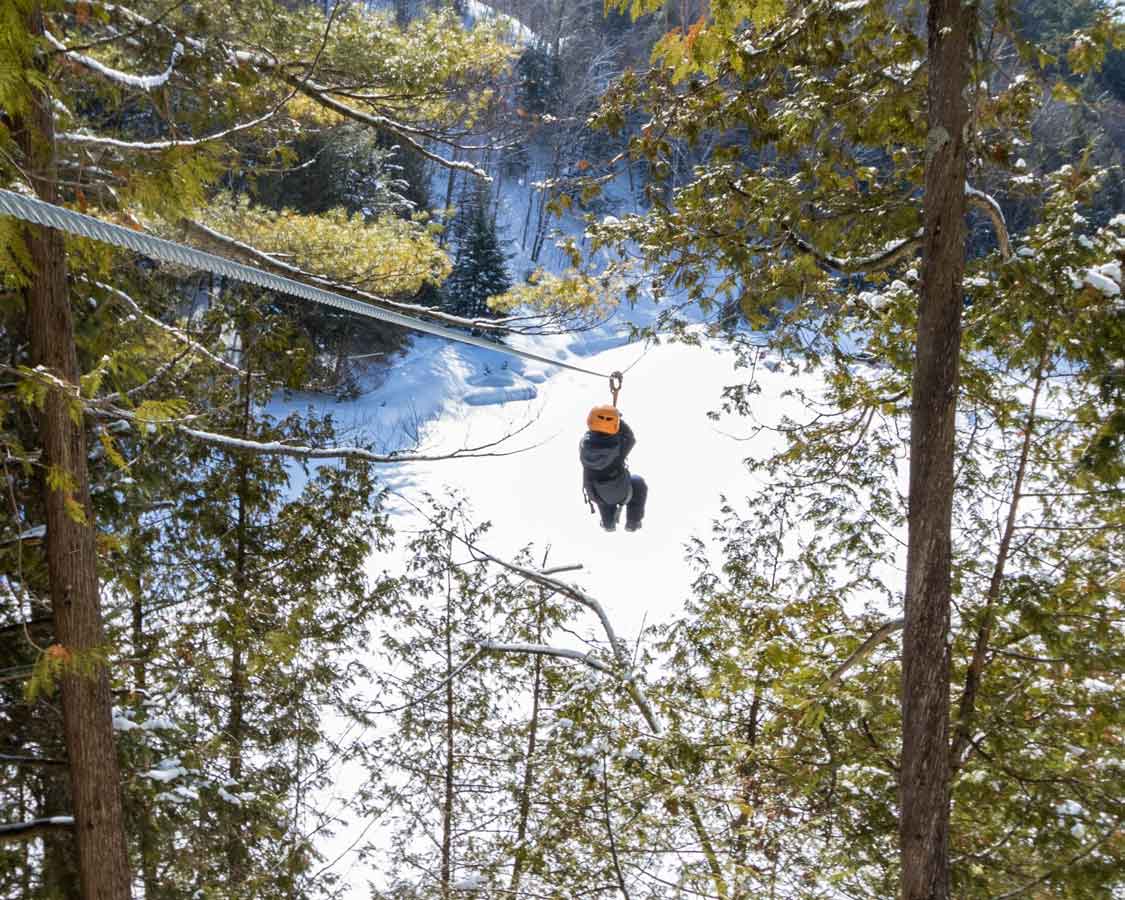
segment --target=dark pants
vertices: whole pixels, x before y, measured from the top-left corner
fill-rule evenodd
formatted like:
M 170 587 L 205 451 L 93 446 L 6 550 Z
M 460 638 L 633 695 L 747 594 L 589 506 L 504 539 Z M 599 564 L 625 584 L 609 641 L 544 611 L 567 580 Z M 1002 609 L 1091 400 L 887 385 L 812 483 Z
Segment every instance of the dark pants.
M 645 481 L 640 476 L 631 475 L 632 494 L 626 506 L 626 516 L 627 524 L 639 524 L 643 519 L 648 490 Z M 620 504 L 606 504 L 596 495 L 596 490 L 592 498 L 600 513 L 601 521 L 604 526 L 611 527 L 616 524 L 619 515 Z

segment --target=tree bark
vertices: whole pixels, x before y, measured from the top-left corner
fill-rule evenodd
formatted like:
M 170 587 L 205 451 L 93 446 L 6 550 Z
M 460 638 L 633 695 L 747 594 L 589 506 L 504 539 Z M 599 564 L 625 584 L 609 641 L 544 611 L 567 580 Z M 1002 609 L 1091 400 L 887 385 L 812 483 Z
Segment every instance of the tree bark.
M 107 667 L 100 657 L 107 644 L 101 615 L 92 506 L 90 502 L 85 437 L 80 414 L 75 421 L 71 398 L 61 390 L 49 390 L 38 418 L 46 470 L 61 474 L 67 484 L 50 488 L 45 478 L 43 487 L 47 526 L 47 563 L 56 640 L 81 666 L 69 666 L 60 678 L 64 734 L 66 744 L 82 897 L 100 900 L 117 900 L 130 897 L 130 876 L 120 792 L 120 776 L 111 718 L 111 696 Z M 41 366 L 76 391 L 80 376 L 68 293 L 66 251 L 60 232 L 28 225 L 23 232 L 34 271 L 25 296 L 32 366 Z M 32 88 L 26 115 L 14 123 L 27 172 L 38 197 L 50 203 L 58 202 L 52 100 L 41 88 Z M 45 30 L 41 11 L 35 8 L 28 21 L 30 34 L 40 36 Z
M 927 144 L 923 222 L 923 265 L 912 398 L 907 561 L 902 681 L 903 743 L 900 785 L 900 830 L 903 900 L 945 900 L 949 895 L 948 861 L 950 660 L 948 643 L 951 597 L 951 536 L 956 398 L 958 380 L 965 239 L 966 125 L 969 117 L 964 92 L 967 83 L 970 40 L 975 26 L 975 8 L 962 0 L 931 0 L 928 10 L 929 79 Z
M 158 851 L 154 824 L 152 799 L 146 792 L 140 801 L 137 826 L 140 840 L 140 860 L 143 890 L 146 900 L 155 896 L 157 891 L 157 870 Z M 132 599 L 132 627 L 131 640 L 134 659 L 133 669 L 134 689 L 143 708 L 148 697 L 146 661 L 148 650 L 144 627 L 143 589 L 138 575 L 138 585 Z M 152 750 L 147 746 L 141 751 L 140 762 L 142 769 L 147 770 L 153 766 Z
M 231 660 L 229 678 L 229 714 L 227 728 L 229 746 L 228 775 L 238 785 L 243 780 L 243 759 L 245 736 L 245 706 L 247 698 L 246 643 L 248 639 L 248 623 L 246 613 L 248 603 L 247 546 L 249 538 L 248 504 L 249 492 L 249 464 L 244 454 L 239 454 L 236 461 L 237 493 L 236 554 L 234 576 L 236 592 L 235 601 L 229 614 L 231 623 Z M 247 873 L 247 855 L 242 818 L 235 807 L 229 811 L 227 840 L 228 884 L 234 891 L 243 886 Z M 246 373 L 242 379 L 243 400 L 243 437 L 248 438 L 251 433 L 252 399 L 252 379 L 249 349 L 251 339 L 248 330 L 242 333 L 242 361 Z
M 526 840 L 531 804 L 531 796 L 534 780 L 534 759 L 536 751 L 538 725 L 540 713 L 540 700 L 542 688 L 542 656 L 536 655 L 533 662 L 534 670 L 531 719 L 530 717 L 524 774 L 519 801 L 516 843 L 516 849 L 509 887 L 511 895 L 518 895 L 527 853 Z M 541 589 L 536 628 L 536 643 L 542 643 L 545 604 L 548 598 L 547 592 Z M 546 566 L 546 555 L 542 565 Z
M 447 591 L 444 627 L 445 651 L 445 761 L 441 851 L 441 870 L 440 874 L 441 896 L 446 900 L 451 896 L 452 862 L 452 831 L 454 800 L 454 739 L 455 719 L 454 712 L 452 630 L 452 539 L 451 535 L 446 554 L 447 574 Z

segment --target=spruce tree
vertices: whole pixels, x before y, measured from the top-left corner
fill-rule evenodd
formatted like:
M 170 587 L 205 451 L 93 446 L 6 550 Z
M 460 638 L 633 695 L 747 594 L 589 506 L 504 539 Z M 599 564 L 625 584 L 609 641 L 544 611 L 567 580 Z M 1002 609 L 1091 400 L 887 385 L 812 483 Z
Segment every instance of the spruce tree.
M 472 318 L 486 317 L 492 314 L 487 301 L 491 298 L 505 293 L 512 285 L 507 265 L 507 256 L 503 251 L 496 232 L 495 223 L 488 210 L 487 196 L 476 191 L 469 202 L 460 212 L 453 226 L 455 254 L 452 270 L 444 286 L 448 309 L 457 315 Z

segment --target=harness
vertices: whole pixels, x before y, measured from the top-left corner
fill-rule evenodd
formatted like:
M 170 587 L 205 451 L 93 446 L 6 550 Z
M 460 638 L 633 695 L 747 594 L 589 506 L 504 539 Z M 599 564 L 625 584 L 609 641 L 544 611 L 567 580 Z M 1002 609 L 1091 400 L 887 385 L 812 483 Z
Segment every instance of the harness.
M 619 395 L 623 382 L 623 372 L 615 371 L 609 375 L 609 386 L 611 394 L 611 405 L 616 409 Z M 625 499 L 616 505 L 626 505 L 632 499 L 633 491 L 632 481 L 628 474 L 628 470 L 622 459 L 621 467 L 626 478 L 627 490 Z M 584 480 L 583 487 L 583 497 L 592 515 L 597 512 L 594 500 L 590 496 L 586 488 Z

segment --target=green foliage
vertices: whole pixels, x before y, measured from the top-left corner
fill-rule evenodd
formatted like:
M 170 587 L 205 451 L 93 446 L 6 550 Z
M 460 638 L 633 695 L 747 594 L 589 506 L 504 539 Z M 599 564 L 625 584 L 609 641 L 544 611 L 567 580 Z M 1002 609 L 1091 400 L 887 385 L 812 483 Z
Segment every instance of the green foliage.
M 564 316 L 575 314 L 591 317 L 599 317 L 608 314 L 616 304 L 616 298 L 622 291 L 619 285 L 573 268 L 559 275 L 537 270 L 523 283 L 515 285 L 504 293 L 491 297 L 488 301 L 488 307 L 495 312 L 508 313 L 520 308 L 528 308 L 555 315 Z
M 108 648 L 93 648 L 74 650 L 59 644 L 53 644 L 39 652 L 31 677 L 24 683 L 24 699 L 30 704 L 54 694 L 60 680 L 71 677 L 84 678 L 95 678 L 107 667 L 109 655 Z
M 133 413 L 136 422 L 144 428 L 153 426 L 168 425 L 183 417 L 187 407 L 187 402 L 181 399 L 169 399 L 165 400 L 146 400 L 136 407 Z
M 512 285 L 507 265 L 507 256 L 501 248 L 495 227 L 495 222 L 489 211 L 487 194 L 476 193 L 460 210 L 453 224 L 454 264 L 444 287 L 448 308 L 456 314 L 467 317 L 476 317 L 490 314 L 490 298 L 505 294 Z
M 201 219 L 219 230 L 285 260 L 299 269 L 382 295 L 412 294 L 425 284 L 440 284 L 450 272 L 452 266 L 423 215 L 407 220 L 386 213 L 371 221 L 358 214 L 350 215 L 342 209 L 330 210 L 321 215 L 302 215 L 289 210 L 277 212 L 252 206 L 248 201 L 231 202 L 220 199 L 199 212 Z

